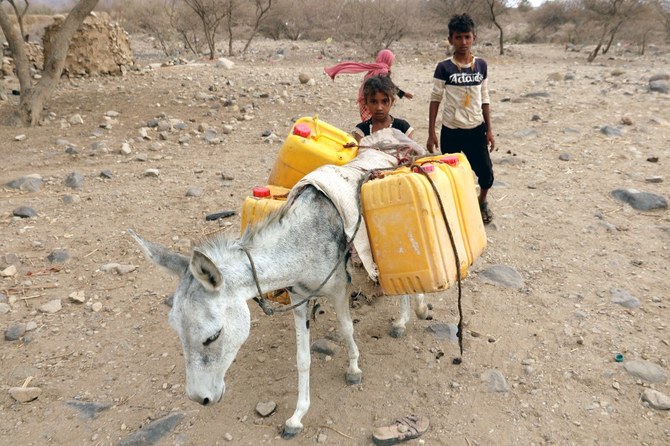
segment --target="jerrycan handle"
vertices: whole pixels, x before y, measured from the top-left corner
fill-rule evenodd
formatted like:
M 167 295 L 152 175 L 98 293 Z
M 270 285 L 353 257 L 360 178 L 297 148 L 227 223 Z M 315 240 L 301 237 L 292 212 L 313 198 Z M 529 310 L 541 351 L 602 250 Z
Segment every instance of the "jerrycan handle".
M 321 133 L 319 127 L 318 119 L 318 115 L 315 115 L 313 118 L 315 134 L 315 139 L 318 139 Z
M 459 164 L 459 160 L 458 156 L 454 155 L 450 155 L 452 156 L 447 156 L 440 159 L 441 162 L 447 164 L 451 166 L 455 166 Z
M 426 173 L 433 173 L 435 170 L 435 166 L 431 164 L 425 164 L 418 166 L 414 166 L 412 170 L 415 173 L 421 173 L 422 171 Z

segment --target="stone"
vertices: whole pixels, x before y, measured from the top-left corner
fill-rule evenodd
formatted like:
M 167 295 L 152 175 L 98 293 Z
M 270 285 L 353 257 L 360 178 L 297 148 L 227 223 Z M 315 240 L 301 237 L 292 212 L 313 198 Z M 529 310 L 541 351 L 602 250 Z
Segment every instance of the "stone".
M 494 265 L 478 273 L 478 279 L 485 283 L 502 286 L 508 288 L 513 288 L 518 289 L 524 287 L 524 280 L 514 268 L 506 265 Z
M 79 189 L 83 186 L 84 179 L 83 175 L 77 172 L 71 172 L 66 178 L 65 182 L 66 186 L 67 186 L 74 189 Z
M 44 304 L 39 307 L 39 311 L 45 313 L 49 314 L 53 314 L 56 313 L 62 309 L 61 299 L 54 299 Z
M 71 302 L 80 303 L 80 304 L 85 302 L 86 301 L 85 292 L 82 290 L 78 291 L 76 291 L 72 293 L 68 296 Z
M 109 409 L 113 405 L 109 404 L 75 400 L 70 400 L 65 403 L 66 405 L 75 409 L 79 411 L 81 419 L 89 419 L 87 420 L 95 419 L 99 413 Z
M 68 252 L 64 250 L 60 249 L 56 249 L 50 254 L 47 257 L 50 263 L 63 263 L 67 261 L 70 257 Z
M 11 387 L 9 390 L 9 395 L 15 400 L 21 403 L 27 403 L 36 400 L 42 392 L 41 388 L 35 387 Z
M 16 276 L 17 272 L 17 268 L 16 265 L 11 265 L 7 267 L 0 271 L 0 276 L 3 277 L 12 277 Z
M 38 192 L 42 184 L 42 179 L 40 175 L 36 174 L 32 174 L 11 181 L 5 184 L 8 188 L 31 192 Z
M 636 210 L 641 211 L 648 211 L 661 209 L 663 210 L 668 208 L 668 201 L 662 196 L 647 192 L 642 192 L 635 189 L 617 189 L 611 192 L 611 196 L 620 201 L 628 204 Z
M 658 391 L 651 389 L 645 389 L 641 396 L 642 401 L 648 403 L 650 407 L 654 409 L 661 410 L 670 410 L 670 397 Z
M 509 390 L 509 386 L 503 374 L 498 370 L 494 369 L 490 369 L 483 372 L 480 376 L 482 381 L 487 384 L 489 392 L 500 393 L 507 393 Z
M 26 324 L 22 323 L 19 323 L 12 325 L 7 328 L 4 333 L 4 337 L 6 341 L 15 341 L 20 339 L 25 333 L 27 331 Z
M 622 289 L 617 288 L 613 288 L 609 291 L 612 297 L 611 302 L 622 306 L 628 308 L 638 308 L 640 305 L 640 300 L 633 296 L 627 291 Z
M 639 378 L 652 383 L 666 383 L 667 378 L 662 368 L 656 364 L 642 360 L 625 361 L 624 366 L 625 370 L 634 377 Z
M 305 84 L 307 84 L 312 77 L 309 74 L 305 73 L 299 73 L 298 78 L 300 83 L 304 85 Z
M 456 324 L 450 323 L 435 323 L 427 327 L 425 330 L 433 334 L 436 338 L 448 340 L 454 342 L 458 342 L 458 328 Z
M 311 346 L 311 351 L 313 352 L 320 353 L 331 356 L 335 355 L 339 349 L 339 346 L 335 343 L 329 340 L 324 338 L 320 338 L 313 342 Z
M 216 67 L 228 70 L 232 69 L 234 66 L 234 62 L 226 58 L 219 58 L 216 63 Z
M 276 411 L 277 407 L 276 403 L 272 401 L 262 402 L 257 403 L 255 410 L 262 417 L 267 417 L 271 415 Z

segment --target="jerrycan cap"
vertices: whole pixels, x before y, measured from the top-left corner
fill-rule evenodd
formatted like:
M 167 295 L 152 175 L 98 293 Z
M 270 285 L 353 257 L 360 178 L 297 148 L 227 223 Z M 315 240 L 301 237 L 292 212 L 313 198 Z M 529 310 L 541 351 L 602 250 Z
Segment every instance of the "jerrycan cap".
M 459 159 L 458 156 L 448 156 L 441 158 L 441 160 L 440 161 L 449 165 L 454 166 L 458 164 L 459 163 Z
M 431 164 L 426 164 L 419 166 L 415 166 L 413 170 L 414 170 L 415 173 L 421 173 L 422 168 L 424 172 L 429 173 L 433 173 L 435 169 L 435 166 Z
M 266 198 L 271 197 L 271 193 L 269 187 L 260 186 L 258 187 L 254 187 L 252 190 L 252 196 L 256 198 Z
M 294 134 L 301 137 L 306 138 L 310 137 L 311 133 L 311 129 L 310 128 L 307 124 L 303 123 L 297 123 L 293 128 L 293 134 Z

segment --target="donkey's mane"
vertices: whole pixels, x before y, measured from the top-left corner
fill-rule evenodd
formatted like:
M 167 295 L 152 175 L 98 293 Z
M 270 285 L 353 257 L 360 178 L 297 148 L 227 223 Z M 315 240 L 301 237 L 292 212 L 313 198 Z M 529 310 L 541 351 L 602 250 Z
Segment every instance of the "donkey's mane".
M 219 233 L 199 240 L 193 245 L 198 249 L 205 253 L 211 254 L 220 250 L 230 250 L 237 247 L 249 245 L 258 234 L 279 223 L 286 215 L 289 211 L 291 206 L 300 195 L 295 195 L 294 199 L 290 200 L 283 206 L 277 210 L 271 213 L 265 218 L 253 225 L 249 225 L 241 237 L 236 239 L 225 233 Z

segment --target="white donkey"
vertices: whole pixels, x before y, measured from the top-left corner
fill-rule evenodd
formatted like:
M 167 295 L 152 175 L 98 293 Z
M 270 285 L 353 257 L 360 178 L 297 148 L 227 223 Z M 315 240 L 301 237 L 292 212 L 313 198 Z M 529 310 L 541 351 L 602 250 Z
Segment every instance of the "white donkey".
M 225 391 L 225 374 L 248 335 L 250 328 L 250 313 L 246 301 L 257 296 L 259 286 L 262 293 L 287 287 L 294 305 L 316 294 L 331 300 L 350 359 L 345 381 L 349 384 L 361 383 L 361 371 L 358 366 L 359 352 L 353 336 L 353 325 L 349 310 L 348 285 L 350 278 L 346 268 L 347 242 L 341 217 L 332 202 L 322 193 L 310 186 L 277 213 L 247 232 L 237 241 L 220 236 L 203 242 L 194 248 L 190 259 L 146 240 L 129 230 L 151 260 L 179 276 L 169 320 L 181 340 L 186 364 L 186 391 L 190 399 L 205 405 L 220 401 Z M 301 420 L 309 408 L 310 344 L 308 306 L 303 304 L 293 308 L 296 334 L 298 380 L 298 399 L 294 413 L 285 423 L 282 433 L 283 438 L 291 438 L 302 430 Z M 410 313 L 410 298 L 402 295 L 402 315 L 394 323 L 392 335 L 401 336 Z M 422 295 L 415 295 L 414 299 L 416 315 L 425 320 L 428 311 Z

